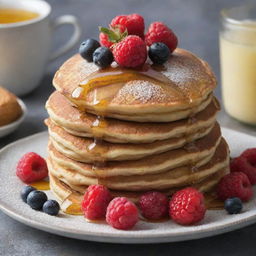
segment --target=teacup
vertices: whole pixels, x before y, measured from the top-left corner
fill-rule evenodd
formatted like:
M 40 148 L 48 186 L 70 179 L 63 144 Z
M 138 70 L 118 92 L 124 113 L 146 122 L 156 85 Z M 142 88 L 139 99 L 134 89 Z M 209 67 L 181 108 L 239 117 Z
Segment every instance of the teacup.
M 81 30 L 76 18 L 70 15 L 64 15 L 52 21 L 49 17 L 51 12 L 51 8 L 49 4 L 42 0 L 0 0 L 0 9 L 19 9 L 37 13 L 36 17 L 19 22 L 7 23 L 0 23 L 0 85 L 3 86 L 18 96 L 25 95 L 34 89 L 39 83 L 44 73 L 47 64 L 49 60 L 53 60 L 62 55 L 72 48 L 80 38 Z M 56 28 L 64 24 L 70 24 L 74 26 L 74 31 L 67 43 L 62 46 L 55 52 L 51 54 L 51 49 L 53 37 Z

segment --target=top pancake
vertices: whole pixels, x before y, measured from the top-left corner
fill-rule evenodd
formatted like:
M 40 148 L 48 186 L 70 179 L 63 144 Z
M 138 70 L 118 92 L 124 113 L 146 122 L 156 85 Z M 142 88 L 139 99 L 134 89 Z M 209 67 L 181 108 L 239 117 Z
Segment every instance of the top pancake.
M 94 63 L 89 63 L 78 55 L 75 55 L 64 63 L 55 75 L 53 82 L 55 88 L 73 102 L 77 106 L 87 112 L 125 120 L 129 120 L 141 122 L 150 121 L 167 122 L 182 119 L 202 110 L 207 105 L 206 102 L 216 85 L 216 80 L 208 64 L 186 50 L 180 49 L 176 49 L 164 67 L 158 68 L 148 65 L 147 70 L 139 71 L 132 69 L 123 69 L 116 67 L 100 70 Z M 85 89 L 86 93 L 77 93 L 81 86 Z

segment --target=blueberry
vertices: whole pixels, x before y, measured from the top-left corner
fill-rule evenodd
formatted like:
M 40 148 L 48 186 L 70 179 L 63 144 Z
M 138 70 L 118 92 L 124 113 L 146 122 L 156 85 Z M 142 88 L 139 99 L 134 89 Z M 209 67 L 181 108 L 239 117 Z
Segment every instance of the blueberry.
M 26 204 L 27 202 L 27 198 L 29 193 L 37 189 L 33 188 L 35 187 L 29 186 L 24 186 L 22 189 L 20 194 L 22 199 Z
M 93 62 L 98 66 L 102 68 L 105 68 L 110 65 L 113 61 L 114 60 L 112 52 L 106 47 L 100 47 L 96 49 L 93 54 Z
M 100 48 L 100 44 L 97 40 L 89 38 L 90 39 L 88 39 L 81 43 L 79 50 L 80 55 L 89 62 L 92 62 L 93 60 L 93 53 L 99 46 Z
M 170 52 L 169 48 L 163 43 L 159 42 L 155 43 L 153 43 L 149 48 L 148 54 L 150 59 L 151 59 L 154 64 L 162 64 L 166 62 L 169 58 L 171 53 Z
M 35 190 L 35 191 L 30 192 L 27 197 L 27 204 L 33 209 L 37 210 L 41 210 L 43 206 L 43 204 L 47 201 L 47 197 L 45 193 L 44 192 Z
M 233 197 L 235 198 L 229 198 L 225 200 L 225 202 L 224 207 L 229 214 L 236 214 L 240 213 L 243 207 L 241 199 L 237 197 Z
M 47 213 L 47 214 L 55 216 L 58 215 L 60 208 L 60 206 L 58 202 L 54 200 L 49 200 L 45 202 L 43 206 L 43 212 Z

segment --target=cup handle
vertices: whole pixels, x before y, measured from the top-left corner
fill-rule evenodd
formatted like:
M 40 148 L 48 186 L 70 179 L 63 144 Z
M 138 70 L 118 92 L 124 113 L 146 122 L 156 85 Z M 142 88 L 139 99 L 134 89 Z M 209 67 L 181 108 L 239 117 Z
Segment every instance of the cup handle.
M 68 41 L 62 46 L 54 52 L 50 58 L 50 61 L 52 61 L 64 54 L 68 51 L 77 43 L 80 38 L 81 34 L 81 28 L 76 17 L 72 15 L 64 15 L 57 18 L 53 21 L 51 25 L 53 31 L 57 29 L 60 26 L 68 24 L 72 25 L 74 27 L 74 31 L 72 35 Z

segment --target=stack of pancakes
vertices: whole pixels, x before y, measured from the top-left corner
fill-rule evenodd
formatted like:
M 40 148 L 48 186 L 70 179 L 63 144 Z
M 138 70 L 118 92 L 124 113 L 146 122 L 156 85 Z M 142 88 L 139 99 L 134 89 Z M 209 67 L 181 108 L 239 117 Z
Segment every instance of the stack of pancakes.
M 185 186 L 193 186 L 204 192 L 211 191 L 222 176 L 229 172 L 229 150 L 225 141 L 222 137 L 219 125 L 216 121 L 216 115 L 219 109 L 219 104 L 212 92 L 216 85 L 214 74 L 206 63 L 189 52 L 182 49 L 176 49 L 167 63 L 160 67 L 147 65 L 142 70 L 123 69 L 115 66 L 102 70 L 92 63 L 88 63 L 77 54 L 64 63 L 55 75 L 53 83 L 57 91 L 52 94 L 46 104 L 50 118 L 45 121 L 49 129 L 48 162 L 51 189 L 61 201 L 72 195 L 79 199 L 84 193 L 89 185 L 96 184 L 102 184 L 108 187 L 114 195 L 125 196 L 136 201 L 140 195 L 146 191 L 154 190 L 161 191 L 169 195 Z

